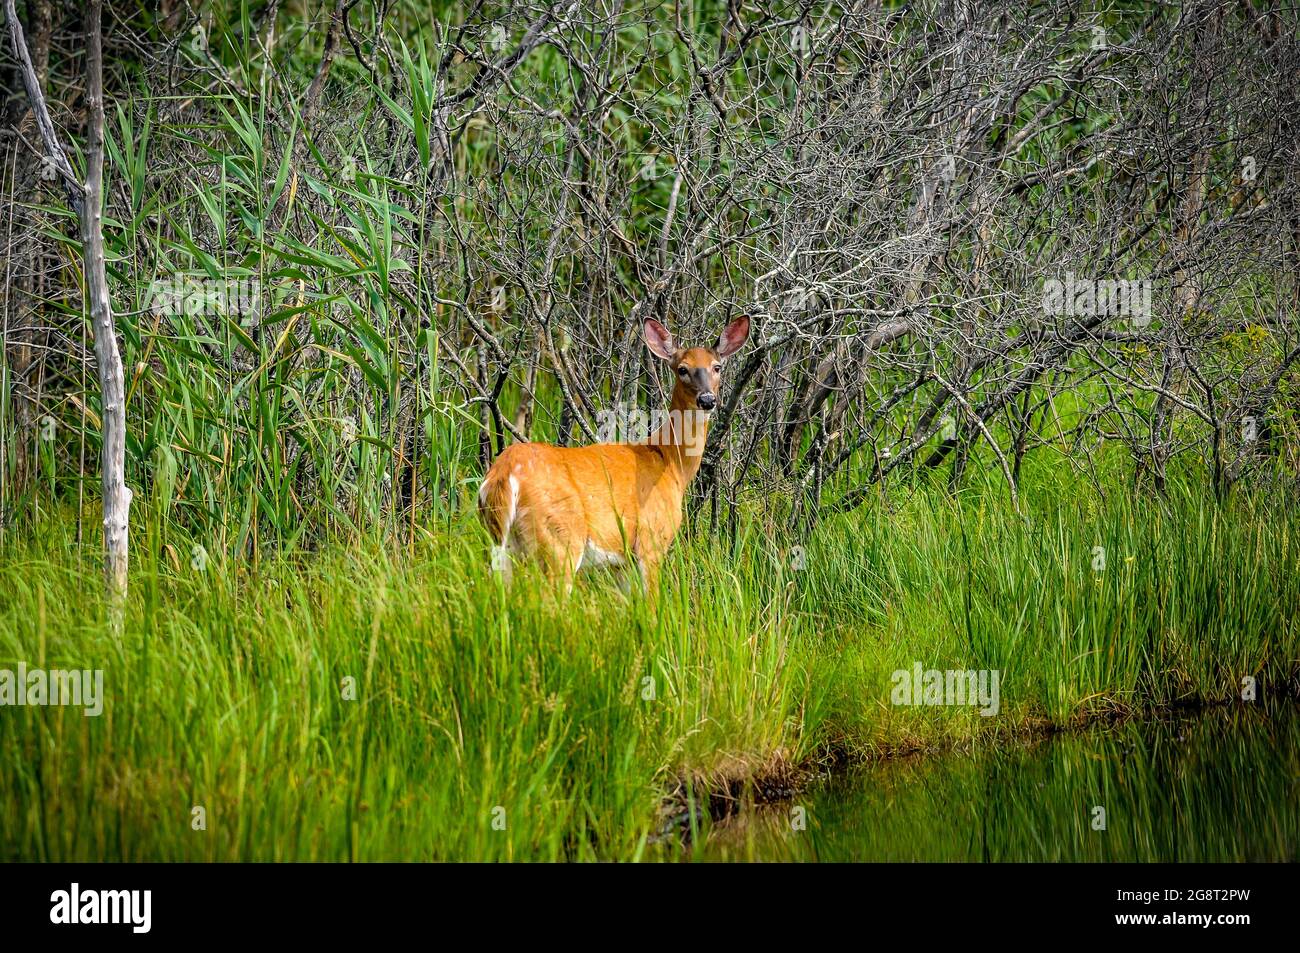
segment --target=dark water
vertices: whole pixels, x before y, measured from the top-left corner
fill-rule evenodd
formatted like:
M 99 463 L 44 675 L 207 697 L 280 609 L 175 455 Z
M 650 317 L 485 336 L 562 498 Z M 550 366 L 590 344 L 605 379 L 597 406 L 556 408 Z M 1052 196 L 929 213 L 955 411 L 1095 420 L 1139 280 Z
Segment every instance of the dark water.
M 1270 709 L 1242 706 L 1147 722 L 1134 721 L 1014 746 L 989 746 L 974 752 L 907 758 L 870 767 L 816 786 L 781 807 L 748 812 L 719 825 L 694 849 L 695 858 L 833 861 L 1292 861 L 1300 859 L 1300 713 L 1292 706 Z M 794 830 L 800 818 L 801 807 L 805 830 Z

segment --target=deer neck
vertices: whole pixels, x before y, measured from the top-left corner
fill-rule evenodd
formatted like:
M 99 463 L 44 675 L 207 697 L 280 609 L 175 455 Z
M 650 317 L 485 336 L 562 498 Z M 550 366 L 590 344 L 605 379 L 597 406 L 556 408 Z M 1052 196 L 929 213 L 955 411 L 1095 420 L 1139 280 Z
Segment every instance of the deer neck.
M 655 433 L 651 442 L 661 449 L 668 464 L 679 472 L 684 487 L 694 477 L 700 468 L 709 424 L 709 415 L 698 408 L 693 397 L 677 386 L 670 404 L 668 418 Z

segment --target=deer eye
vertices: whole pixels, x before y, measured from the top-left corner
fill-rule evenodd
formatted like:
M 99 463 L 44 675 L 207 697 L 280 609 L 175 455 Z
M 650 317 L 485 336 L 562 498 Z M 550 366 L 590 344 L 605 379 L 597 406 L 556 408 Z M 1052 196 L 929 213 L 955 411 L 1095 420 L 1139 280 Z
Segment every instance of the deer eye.
M 684 377 L 688 374 L 688 370 L 685 365 L 682 365 L 677 368 L 678 375 Z
M 712 368 L 714 373 L 720 373 L 722 369 L 721 364 L 714 364 Z

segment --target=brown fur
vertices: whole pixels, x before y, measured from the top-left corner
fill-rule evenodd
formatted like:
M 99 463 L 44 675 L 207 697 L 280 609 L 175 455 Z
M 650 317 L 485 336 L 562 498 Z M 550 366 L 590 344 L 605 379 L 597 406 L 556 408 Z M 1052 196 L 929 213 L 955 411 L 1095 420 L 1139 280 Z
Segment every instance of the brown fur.
M 670 335 L 656 322 L 647 322 L 646 337 L 651 350 L 671 363 L 676 380 L 670 409 L 696 426 L 675 427 L 673 418 L 645 444 L 600 444 L 569 449 L 542 443 L 515 444 L 505 449 L 489 469 L 480 494 L 480 516 L 494 542 L 517 555 L 535 559 L 568 590 L 590 544 L 603 553 L 635 560 L 648 591 L 654 591 L 660 564 L 680 527 L 685 489 L 698 470 L 709 424 L 697 401 L 702 393 L 719 394 L 719 361 L 740 347 L 748 333 L 748 318 L 740 318 L 725 330 L 717 348 L 673 349 Z M 509 482 L 513 475 L 518 486 L 517 497 Z M 512 497 L 515 505 L 513 522 L 509 522 Z

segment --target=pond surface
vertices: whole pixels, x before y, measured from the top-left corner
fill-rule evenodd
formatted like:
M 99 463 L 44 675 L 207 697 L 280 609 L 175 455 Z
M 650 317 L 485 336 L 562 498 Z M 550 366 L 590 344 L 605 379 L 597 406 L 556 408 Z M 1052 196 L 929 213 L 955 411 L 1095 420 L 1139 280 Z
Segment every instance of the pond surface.
M 1130 721 L 1010 746 L 986 746 L 973 752 L 916 756 L 878 763 L 814 786 L 789 803 L 746 813 L 720 824 L 694 850 L 695 860 L 903 861 L 1062 861 L 1133 862 L 1292 861 L 1300 859 L 1300 711 L 1290 704 L 1269 709 L 1244 705 L 1149 721 Z

